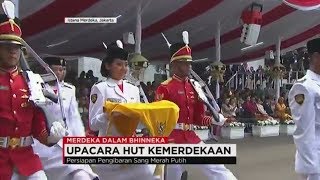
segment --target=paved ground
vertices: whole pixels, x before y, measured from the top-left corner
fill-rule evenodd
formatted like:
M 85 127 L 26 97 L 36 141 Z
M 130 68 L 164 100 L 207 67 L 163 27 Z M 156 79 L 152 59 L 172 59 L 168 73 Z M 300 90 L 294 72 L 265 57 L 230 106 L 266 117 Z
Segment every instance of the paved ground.
M 295 147 L 291 136 L 279 136 L 277 137 L 267 137 L 263 138 L 247 137 L 245 139 L 237 140 L 220 140 L 219 143 L 233 143 L 237 144 L 237 165 L 226 165 L 234 174 L 239 180 L 296 180 L 297 177 L 294 171 L 294 159 Z M 185 180 L 188 178 L 183 178 L 181 179 Z

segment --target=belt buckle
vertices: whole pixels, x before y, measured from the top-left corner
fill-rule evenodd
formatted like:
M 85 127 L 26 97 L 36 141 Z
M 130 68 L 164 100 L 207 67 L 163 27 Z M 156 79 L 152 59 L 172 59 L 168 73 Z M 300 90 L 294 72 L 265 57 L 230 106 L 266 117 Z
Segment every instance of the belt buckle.
M 190 130 L 191 127 L 190 124 L 183 124 L 183 130 L 187 131 Z
M 21 139 L 19 138 L 9 138 L 8 147 L 9 147 L 13 149 L 17 147 L 18 146 L 20 146 Z

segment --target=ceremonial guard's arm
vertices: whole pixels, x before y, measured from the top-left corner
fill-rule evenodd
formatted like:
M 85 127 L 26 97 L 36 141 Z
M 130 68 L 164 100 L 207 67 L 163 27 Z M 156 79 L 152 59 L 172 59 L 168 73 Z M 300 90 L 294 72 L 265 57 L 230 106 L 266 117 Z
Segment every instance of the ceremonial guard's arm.
M 32 124 L 32 133 L 33 137 L 37 139 L 37 140 L 43 144 L 47 145 L 49 144 L 48 139 L 48 133 L 46 123 L 46 118 L 44 114 L 40 108 L 36 107 L 34 109 L 34 116 Z
M 70 130 L 72 130 L 71 135 L 76 136 L 85 136 L 85 129 L 78 109 L 78 104 L 76 100 L 75 93 L 75 88 L 73 87 L 71 92 L 73 93 L 69 95 L 71 96 L 71 98 L 69 110 L 68 114 L 69 120 L 69 121 L 71 124 Z
M 91 90 L 90 98 L 89 113 L 89 128 L 93 131 L 98 131 L 103 127 L 107 127 L 106 117 L 104 113 L 103 112 L 103 106 L 105 102 L 105 98 L 103 93 L 101 92 L 97 86 L 98 85 L 94 85 Z
M 315 123 L 316 113 L 315 106 L 317 106 L 315 101 L 316 101 L 313 95 L 303 84 L 297 83 L 291 88 L 289 95 L 289 103 L 294 121 L 296 125 L 296 129 L 293 135 L 297 150 L 300 157 L 299 166 L 303 168 L 297 171 L 304 171 L 298 173 L 311 174 L 320 173 L 319 155 L 316 147 L 319 140 L 315 136 Z
M 194 115 L 195 124 L 201 126 L 208 126 L 212 124 L 219 125 L 217 126 L 221 126 L 223 125 L 225 121 L 225 117 L 220 113 L 219 112 L 219 117 L 220 121 L 218 122 L 216 122 L 212 116 L 208 115 L 207 114 L 206 107 L 202 101 L 198 100 L 197 101 L 194 107 L 195 107 L 194 112 L 195 112 Z
M 171 100 L 169 98 L 169 93 L 167 89 L 167 86 L 160 84 L 155 93 L 155 101 L 167 100 Z

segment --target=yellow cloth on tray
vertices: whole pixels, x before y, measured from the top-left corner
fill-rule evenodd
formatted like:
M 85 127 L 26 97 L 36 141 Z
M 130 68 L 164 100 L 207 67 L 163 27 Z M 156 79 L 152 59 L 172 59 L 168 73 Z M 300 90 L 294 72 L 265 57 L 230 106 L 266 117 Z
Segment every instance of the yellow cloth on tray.
M 118 132 L 124 136 L 132 136 L 134 133 L 140 121 L 150 132 L 150 136 L 168 136 L 172 131 L 175 127 L 179 117 L 179 107 L 175 103 L 165 100 L 155 102 L 151 103 L 117 103 L 106 101 L 104 107 L 104 111 L 107 115 L 110 121 L 109 126 L 114 126 Z

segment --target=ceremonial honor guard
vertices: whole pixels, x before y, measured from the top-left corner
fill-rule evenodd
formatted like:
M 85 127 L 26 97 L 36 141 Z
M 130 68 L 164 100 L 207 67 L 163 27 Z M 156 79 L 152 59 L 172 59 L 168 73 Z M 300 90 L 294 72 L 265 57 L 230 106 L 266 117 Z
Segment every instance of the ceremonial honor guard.
M 320 38 L 311 40 L 307 44 L 308 52 L 310 56 L 309 64 L 309 69 L 304 77 L 300 79 L 294 84 L 289 93 L 289 103 L 293 119 L 296 125 L 296 128 L 293 135 L 295 146 L 296 144 L 295 169 L 299 175 L 301 180 L 320 180 L 320 140 L 319 142 L 320 134 Z
M 57 57 L 48 57 L 44 59 L 53 71 L 58 78 L 59 84 L 56 83 L 56 81 L 52 81 L 53 83 L 45 85 L 48 87 L 45 89 L 53 91 L 50 93 L 58 94 L 58 85 L 59 87 L 62 99 L 64 111 L 66 118 L 66 125 L 68 128 L 68 136 L 85 136 L 84 126 L 81 119 L 80 115 L 78 111 L 78 106 L 75 95 L 75 88 L 73 85 L 63 82 L 66 74 L 66 62 L 64 59 Z M 51 147 L 44 146 L 44 145 L 36 141 L 33 146 L 34 150 L 40 157 L 46 174 L 49 180 L 51 179 L 53 180 L 57 179 L 62 180 L 91 180 L 98 177 L 93 173 L 89 165 L 77 165 L 63 164 L 62 139 L 57 144 Z M 45 108 L 51 112 L 52 116 L 46 118 L 53 118 L 62 117 L 62 113 L 61 111 L 60 104 L 52 102 Z
M 76 94 L 76 90 L 75 86 L 65 82 L 64 81 L 66 74 L 66 60 L 62 58 L 56 57 L 48 57 L 43 60 L 50 66 L 50 67 L 58 78 L 59 84 L 56 83 L 56 81 L 52 81 L 49 85 L 53 91 L 54 95 L 58 93 L 58 86 L 60 87 L 63 103 L 64 109 L 66 116 L 68 130 L 69 136 L 85 136 L 85 129 L 78 109 L 78 105 L 75 94 Z M 56 115 L 60 115 L 61 113 L 60 106 L 57 104 L 53 104 L 52 108 L 49 109 Z
M 33 142 L 34 138 L 44 144 L 56 143 L 62 136 L 52 133 L 55 129 L 50 128 L 50 137 L 46 124 L 46 118 L 44 113 L 31 101 L 29 101 L 30 91 L 27 82 L 18 67 L 20 57 L 22 52 L 21 49 L 23 40 L 21 38 L 22 32 L 19 25 L 20 24 L 18 19 L 14 17 L 14 13 L 9 12 L 11 16 L 4 15 L 0 15 L 0 100 L 0 179 L 2 180 L 19 179 L 21 177 L 34 180 L 46 180 L 47 178 L 45 174 L 39 157 L 34 152 L 31 145 Z
M 224 122 L 224 118 L 220 113 L 220 122 L 218 123 L 214 120 L 212 116 L 206 115 L 206 112 L 204 103 L 200 101 L 197 91 L 191 83 L 190 75 L 192 58 L 191 53 L 191 49 L 186 42 L 182 43 L 177 43 L 172 45 L 168 44 L 170 48 L 171 57 L 170 64 L 173 76 L 169 79 L 160 84 L 160 85 L 156 91 L 156 100 L 168 100 L 177 104 L 180 109 L 178 122 L 175 128 L 169 136 L 169 142 L 181 144 L 195 144 L 202 143 L 201 139 L 196 134 L 194 131 L 194 126 L 207 126 L 214 124 L 222 125 Z M 192 169 L 195 172 L 188 172 L 188 174 L 199 174 L 199 179 L 204 180 L 232 180 L 236 179 L 230 171 L 223 165 L 168 165 L 167 170 L 167 180 L 180 180 L 182 173 L 186 170 Z
M 107 78 L 105 81 L 95 84 L 91 90 L 89 112 L 89 126 L 92 131 L 99 131 L 99 136 L 105 137 L 106 136 L 124 136 L 113 126 L 109 126 L 110 122 L 110 118 L 102 111 L 106 101 L 118 103 L 133 103 L 140 102 L 139 88 L 123 80 L 128 70 L 128 52 L 123 49 L 122 41 L 117 40 L 117 47 L 107 47 L 107 54 L 101 65 L 101 75 Z M 138 179 L 149 180 L 153 179 L 152 172 L 148 169 L 146 165 L 96 165 L 92 168 L 98 174 L 101 179 L 128 180 L 134 180 Z M 129 128 L 129 124 L 122 123 L 118 126 L 122 126 L 122 129 Z

